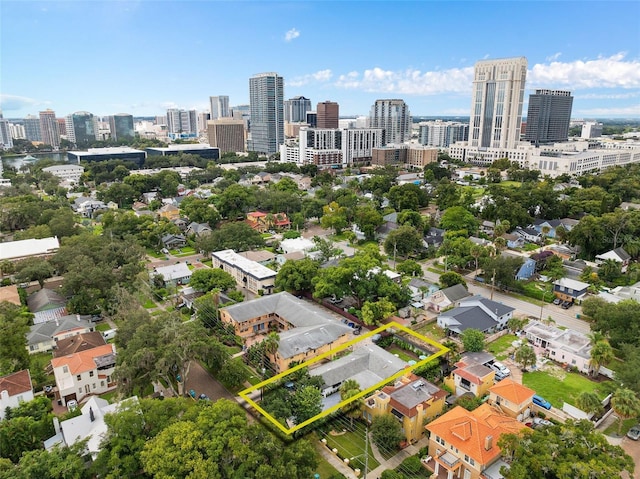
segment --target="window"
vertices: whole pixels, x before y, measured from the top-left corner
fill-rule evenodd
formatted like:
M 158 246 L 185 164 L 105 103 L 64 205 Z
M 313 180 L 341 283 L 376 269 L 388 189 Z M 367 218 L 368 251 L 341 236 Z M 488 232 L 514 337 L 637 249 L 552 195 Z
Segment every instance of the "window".
M 474 465 L 474 459 L 465 454 L 464 458 L 465 462 L 466 462 L 471 465 Z M 466 476 L 466 471 L 465 474 Z
M 94 371 L 90 371 L 89 373 L 89 377 L 93 377 L 94 375 Z
M 435 441 L 439 444 L 440 444 L 444 446 L 445 444 L 445 443 L 444 439 L 438 436 L 436 436 Z
M 82 388 L 79 388 L 78 390 L 79 394 L 82 394 Z
M 96 389 L 96 383 L 93 383 L 92 385 L 92 389 Z
M 67 366 L 63 366 L 63 373 L 65 373 L 65 374 L 69 372 L 69 371 Z
M 79 381 L 81 381 L 81 376 L 80 374 L 76 376 L 76 380 Z
M 104 388 L 105 384 L 104 381 L 102 381 L 100 382 L 101 388 Z

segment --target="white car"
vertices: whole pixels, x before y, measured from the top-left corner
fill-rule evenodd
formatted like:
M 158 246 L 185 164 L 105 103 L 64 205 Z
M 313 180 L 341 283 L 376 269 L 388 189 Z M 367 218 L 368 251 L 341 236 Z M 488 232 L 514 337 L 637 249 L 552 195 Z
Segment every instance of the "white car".
M 494 361 L 491 365 L 490 367 L 495 371 L 500 374 L 500 375 L 505 377 L 510 375 L 511 373 L 510 369 L 503 364 L 497 361 Z
M 68 400 L 66 404 L 69 411 L 74 411 L 78 406 L 78 404 L 76 400 Z

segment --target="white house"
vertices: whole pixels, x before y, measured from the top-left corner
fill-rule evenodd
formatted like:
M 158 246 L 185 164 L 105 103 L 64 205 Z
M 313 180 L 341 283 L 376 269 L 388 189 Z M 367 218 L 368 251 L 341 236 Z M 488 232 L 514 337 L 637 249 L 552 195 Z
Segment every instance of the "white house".
M 621 263 L 621 272 L 626 273 L 631 257 L 622 247 L 619 247 L 604 253 L 596 256 L 596 264 L 600 265 L 608 260 L 612 260 L 616 262 Z
M 84 171 L 84 167 L 79 165 L 71 164 L 65 164 L 63 165 L 55 165 L 48 167 L 43 168 L 43 171 L 50 173 L 55 176 L 61 179 L 70 183 L 77 183 L 80 179 Z
M 116 362 L 115 349 L 112 343 L 69 355 L 52 359 L 51 364 L 58 390 L 56 394 L 65 406 L 69 400 L 76 400 L 79 404 L 87 395 L 99 395 L 113 389 L 116 385 L 112 378 Z
M 276 272 L 256 262 L 246 258 L 229 249 L 215 252 L 212 253 L 212 267 L 222 269 L 233 276 L 239 286 L 244 287 L 256 294 L 263 294 L 267 295 L 272 293 L 275 287 L 275 282 Z
M 295 238 L 285 239 L 281 241 L 280 246 L 285 255 L 297 251 L 306 252 L 310 252 L 316 248 L 315 242 L 306 238 L 301 237 Z
M 485 333 L 494 332 L 506 328 L 507 323 L 512 316 L 515 309 L 498 302 L 477 295 L 470 298 L 460 301 L 459 306 L 455 308 L 442 313 L 437 317 L 437 325 L 444 329 L 448 329 L 459 334 L 468 329 L 476 329 Z
M 20 405 L 21 403 L 30 401 L 34 398 L 32 384 L 29 370 L 25 369 L 2 377 L 0 377 L 0 420 L 4 419 L 5 412 L 6 408 L 14 408 Z
M 191 277 L 192 272 L 186 263 L 177 263 L 173 265 L 154 268 L 154 273 L 161 276 L 166 284 L 170 283 L 175 285 L 188 283 Z

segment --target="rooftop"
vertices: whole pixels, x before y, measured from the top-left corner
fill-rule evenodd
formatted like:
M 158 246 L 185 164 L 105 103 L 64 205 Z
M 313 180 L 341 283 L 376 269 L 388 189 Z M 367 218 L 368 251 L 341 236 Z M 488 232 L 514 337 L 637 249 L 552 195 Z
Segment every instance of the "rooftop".
M 135 153 L 144 154 L 145 152 L 141 150 L 134 149 L 129 147 L 108 147 L 104 148 L 89 148 L 88 151 L 75 151 L 69 152 L 76 156 L 83 157 L 81 156 L 101 155 L 120 154 Z
M 218 148 L 209 146 L 208 144 L 173 144 L 167 147 L 149 147 L 145 150 L 150 150 L 166 152 L 176 151 L 195 150 L 217 150 Z
M 514 381 L 512 378 L 506 378 L 492 386 L 489 391 L 515 404 L 521 404 L 531 399 L 535 393 L 535 391 Z
M 51 362 L 53 368 L 64 366 L 68 366 L 70 374 L 78 374 L 96 369 L 99 367 L 98 363 L 101 357 L 109 356 L 110 357 L 114 355 L 114 349 L 112 344 L 105 344 L 107 345 L 100 346 L 73 354 L 52 359 Z
M 192 273 L 187 264 L 185 263 L 176 263 L 176 264 L 167 266 L 159 267 L 155 268 L 155 273 L 161 275 L 165 281 L 170 281 L 187 277 L 190 277 Z
M 32 384 L 29 370 L 25 369 L 2 377 L 0 377 L 0 392 L 7 391 L 9 397 L 18 395 L 32 390 Z
M 107 344 L 101 332 L 95 331 L 93 332 L 83 333 L 66 338 L 58 340 L 56 344 L 56 348 L 54 351 L 54 357 L 59 357 L 66 356 Z
M 49 238 L 33 239 L 28 239 L 2 243 L 0 243 L 0 261 L 8 260 L 30 256 L 51 254 L 57 250 L 60 245 L 57 237 L 47 237 Z
M 233 266 L 252 276 L 257 279 L 265 279 L 275 277 L 277 273 L 274 271 L 254 261 L 249 260 L 230 249 L 219 251 L 212 253 L 212 257 L 214 257 L 221 261 Z

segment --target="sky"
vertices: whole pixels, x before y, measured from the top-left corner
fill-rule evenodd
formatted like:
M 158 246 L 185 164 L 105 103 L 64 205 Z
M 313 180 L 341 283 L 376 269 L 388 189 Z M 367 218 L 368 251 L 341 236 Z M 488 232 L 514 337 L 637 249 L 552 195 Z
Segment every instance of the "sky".
M 140 116 L 161 115 L 170 107 L 209 111 L 209 95 L 229 95 L 231 105 L 249 104 L 249 77 L 260 72 L 277 72 L 285 79 L 284 99 L 304 94 L 314 104 L 327 100 L 339 102 L 341 115 L 367 115 L 376 99 L 403 98 L 414 116 L 469 116 L 474 64 L 477 60 L 525 56 L 528 60 L 524 115 L 529 94 L 538 88 L 571 90 L 574 97 L 572 118 L 640 118 L 640 1 L 626 1 L 426 1 L 331 1 L 259 2 L 237 1 L 50 1 L 0 0 L 0 103 L 5 118 L 21 118 L 51 107 L 59 117 L 82 110 L 101 116 L 122 112 Z

